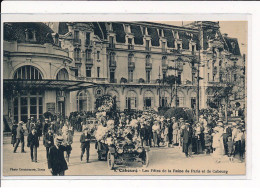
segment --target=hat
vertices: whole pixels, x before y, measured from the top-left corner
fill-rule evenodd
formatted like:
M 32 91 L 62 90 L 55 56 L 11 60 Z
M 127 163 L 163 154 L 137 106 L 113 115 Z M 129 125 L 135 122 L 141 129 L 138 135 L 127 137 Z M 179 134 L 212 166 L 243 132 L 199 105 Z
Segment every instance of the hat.
M 19 121 L 19 124 L 23 124 L 24 122 L 23 121 Z
M 57 136 L 55 139 L 56 142 L 58 143 L 62 143 L 63 139 L 63 137 L 61 136 Z
M 50 119 L 46 118 L 45 117 L 45 121 L 48 121 Z
M 181 129 L 185 129 L 186 127 L 187 126 L 183 125 L 182 124 Z
M 185 119 L 181 118 L 178 120 L 182 121 Z
M 237 126 L 237 123 L 233 122 L 232 125 L 233 126 Z

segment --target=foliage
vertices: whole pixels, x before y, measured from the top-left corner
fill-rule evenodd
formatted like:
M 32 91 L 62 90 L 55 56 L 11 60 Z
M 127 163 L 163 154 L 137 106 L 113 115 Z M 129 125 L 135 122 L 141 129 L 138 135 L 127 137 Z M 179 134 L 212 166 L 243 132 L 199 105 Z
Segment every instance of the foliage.
M 115 103 L 113 98 L 109 95 L 105 95 L 98 97 L 96 100 L 96 109 L 100 112 L 108 112 L 112 110 L 112 108 L 115 108 Z
M 195 120 L 194 115 L 192 110 L 187 108 L 182 108 L 178 107 L 180 108 L 171 108 L 167 110 L 164 114 L 164 117 L 167 118 L 176 117 L 174 118 L 178 119 L 182 118 L 190 123 L 193 123 Z
M 123 77 L 120 79 L 120 83 L 127 83 L 127 79 Z
M 142 78 L 140 78 L 139 81 L 139 83 L 145 83 L 145 80 Z

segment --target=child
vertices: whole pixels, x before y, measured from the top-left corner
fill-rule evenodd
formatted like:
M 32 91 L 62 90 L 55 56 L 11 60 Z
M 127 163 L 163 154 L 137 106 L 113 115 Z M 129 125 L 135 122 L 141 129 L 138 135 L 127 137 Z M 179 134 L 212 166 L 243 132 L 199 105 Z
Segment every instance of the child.
M 233 161 L 234 149 L 234 144 L 232 140 L 232 139 L 231 135 L 230 137 L 228 137 L 227 147 L 228 149 L 228 153 L 229 161 L 232 162 Z

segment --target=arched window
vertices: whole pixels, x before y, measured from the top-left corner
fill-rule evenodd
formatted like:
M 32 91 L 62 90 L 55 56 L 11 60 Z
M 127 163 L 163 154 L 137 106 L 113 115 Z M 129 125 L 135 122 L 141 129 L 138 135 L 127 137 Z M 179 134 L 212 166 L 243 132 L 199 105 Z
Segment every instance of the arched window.
M 89 98 L 86 92 L 82 91 L 78 93 L 77 98 L 77 110 L 81 112 L 82 111 L 88 111 L 90 110 L 89 105 Z
M 144 94 L 144 109 L 152 109 L 150 108 L 154 107 L 154 94 L 150 91 L 146 91 Z
M 69 80 L 69 78 L 68 71 L 64 68 L 60 70 L 56 76 L 56 79 L 59 80 Z
M 126 96 L 126 104 L 125 108 L 129 110 L 134 109 L 138 108 L 137 107 L 137 95 L 135 91 L 129 91 Z
M 17 69 L 14 74 L 14 79 L 20 79 L 37 80 L 41 80 L 42 78 L 43 77 L 41 71 L 36 68 L 32 66 L 28 65 L 24 66 L 23 66 Z

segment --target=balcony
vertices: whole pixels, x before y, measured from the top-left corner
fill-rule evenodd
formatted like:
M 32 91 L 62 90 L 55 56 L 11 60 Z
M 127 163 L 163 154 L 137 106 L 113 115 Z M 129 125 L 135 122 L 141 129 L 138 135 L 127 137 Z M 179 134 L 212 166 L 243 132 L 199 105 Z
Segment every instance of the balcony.
M 162 70 L 167 70 L 168 69 L 168 65 L 166 64 L 162 64 Z
M 128 68 L 135 68 L 135 62 L 128 62 Z
M 75 58 L 74 57 L 75 63 L 81 63 L 81 58 L 77 58 L 79 57 Z
M 152 69 L 152 63 L 148 62 L 146 62 L 146 67 L 145 65 L 146 69 Z
M 134 50 L 134 45 L 128 45 L 128 50 Z
M 105 83 L 107 79 L 106 78 L 102 78 L 90 77 L 76 77 L 76 80 L 84 81 L 98 83 Z
M 85 42 L 85 47 L 89 48 L 93 46 L 93 41 L 87 40 Z
M 109 48 L 111 49 L 115 48 L 115 44 L 113 43 L 109 43 Z
M 86 58 L 86 64 L 91 65 L 93 65 L 93 59 L 91 58 Z
M 216 66 L 213 68 L 213 74 L 217 74 L 218 70 Z
M 81 45 L 81 39 L 74 39 L 73 42 L 74 47 L 76 45 Z
M 117 83 L 117 79 L 112 79 L 110 78 L 109 82 L 112 83 Z
M 151 47 L 145 47 L 146 52 L 147 51 L 151 51 Z
M 116 61 L 112 61 L 110 60 L 109 62 L 109 66 L 112 67 L 116 67 L 117 65 L 116 66 Z

